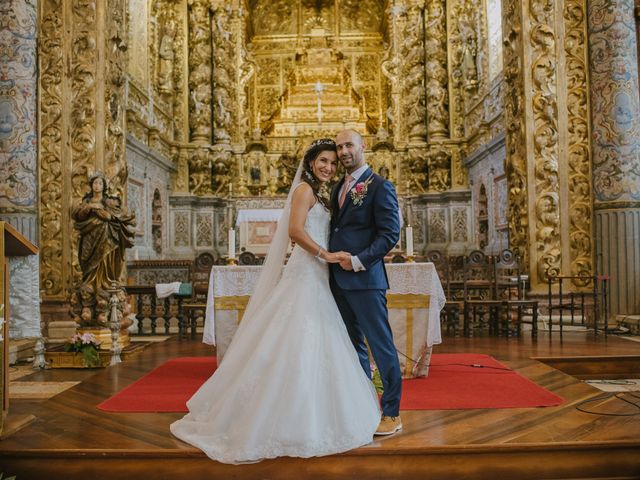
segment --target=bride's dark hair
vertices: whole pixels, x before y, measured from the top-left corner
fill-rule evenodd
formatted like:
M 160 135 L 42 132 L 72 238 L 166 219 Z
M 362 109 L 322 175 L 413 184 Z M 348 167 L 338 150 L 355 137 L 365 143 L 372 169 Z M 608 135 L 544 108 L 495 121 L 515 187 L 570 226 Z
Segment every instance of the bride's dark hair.
M 322 138 L 313 141 L 305 153 L 303 159 L 303 170 L 301 180 L 310 185 L 317 199 L 329 210 L 330 201 L 326 195 L 320 192 L 322 183 L 316 178 L 312 171 L 311 162 L 317 158 L 323 151 L 332 151 L 337 153 L 337 148 L 335 143 L 332 139 Z

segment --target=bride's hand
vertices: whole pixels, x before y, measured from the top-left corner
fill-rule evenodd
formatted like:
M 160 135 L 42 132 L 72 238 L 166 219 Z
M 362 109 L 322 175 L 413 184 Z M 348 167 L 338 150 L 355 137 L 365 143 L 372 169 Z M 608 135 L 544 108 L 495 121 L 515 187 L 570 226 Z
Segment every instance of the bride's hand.
M 347 252 L 341 251 L 337 252 L 326 252 L 324 255 L 324 259 L 329 263 L 339 263 L 345 260 L 345 259 L 349 259 L 351 255 Z

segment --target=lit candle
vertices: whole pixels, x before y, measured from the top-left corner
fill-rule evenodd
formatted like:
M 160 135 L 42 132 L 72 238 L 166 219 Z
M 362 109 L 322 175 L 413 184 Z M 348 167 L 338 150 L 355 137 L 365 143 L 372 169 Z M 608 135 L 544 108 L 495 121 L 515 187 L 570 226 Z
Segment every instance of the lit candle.
M 413 231 L 411 226 L 410 225 L 406 227 L 406 246 L 407 244 L 406 250 L 407 256 L 413 257 L 412 256 L 414 255 L 413 248 Z
M 228 232 L 228 257 L 231 259 L 235 258 L 235 230 L 231 228 Z

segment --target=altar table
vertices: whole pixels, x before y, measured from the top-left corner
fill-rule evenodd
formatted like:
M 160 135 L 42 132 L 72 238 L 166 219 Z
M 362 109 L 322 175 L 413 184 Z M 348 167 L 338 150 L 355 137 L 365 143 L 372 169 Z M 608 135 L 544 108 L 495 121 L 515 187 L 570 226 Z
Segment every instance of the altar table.
M 386 264 L 390 287 L 387 295 L 389 319 L 404 379 L 427 375 L 432 346 L 441 343 L 440 312 L 446 301 L 443 289 L 433 263 L 405 263 L 403 264 Z M 211 271 L 208 291 L 203 343 L 217 346 L 217 357 L 221 361 L 243 315 L 260 273 L 261 266 L 214 266 Z

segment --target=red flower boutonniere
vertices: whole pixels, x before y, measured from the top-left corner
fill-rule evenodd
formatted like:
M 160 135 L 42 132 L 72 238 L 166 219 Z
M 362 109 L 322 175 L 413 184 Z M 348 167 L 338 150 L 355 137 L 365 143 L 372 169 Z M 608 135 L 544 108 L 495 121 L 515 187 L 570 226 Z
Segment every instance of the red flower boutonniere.
M 349 192 L 351 198 L 354 206 L 360 206 L 363 202 L 366 197 L 369 184 L 373 181 L 373 175 L 371 175 L 366 181 L 357 183 Z

